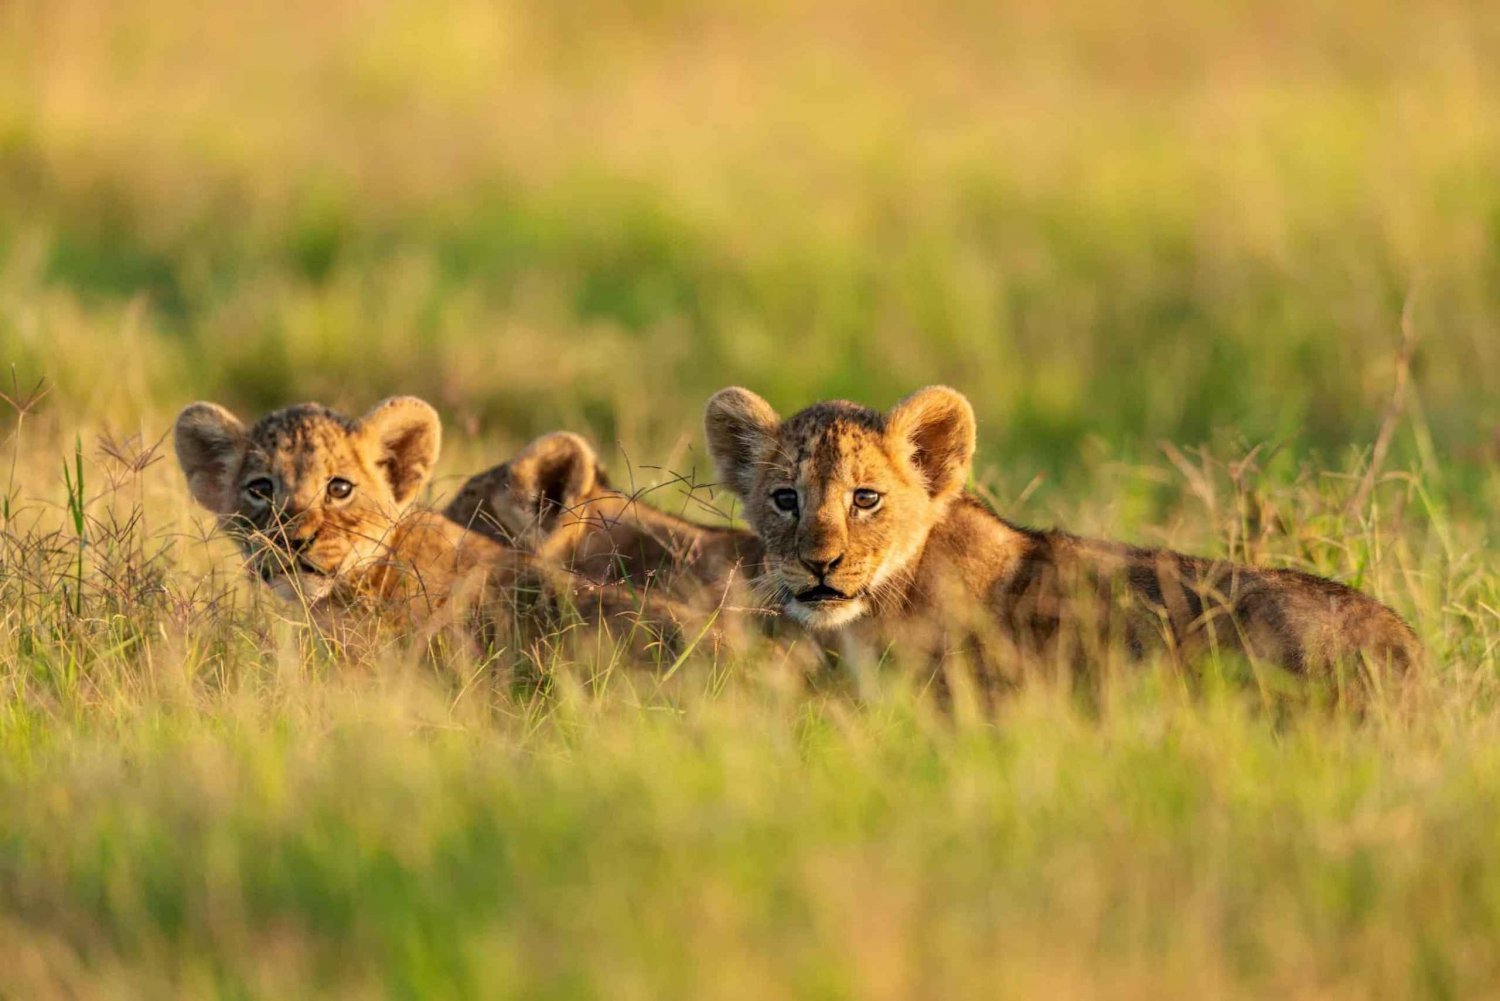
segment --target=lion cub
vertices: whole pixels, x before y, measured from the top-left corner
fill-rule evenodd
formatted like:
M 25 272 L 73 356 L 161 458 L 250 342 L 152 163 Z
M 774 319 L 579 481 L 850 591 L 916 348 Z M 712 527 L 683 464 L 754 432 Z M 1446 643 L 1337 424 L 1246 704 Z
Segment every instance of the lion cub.
M 575 433 L 555 432 L 536 438 L 509 461 L 468 479 L 445 510 L 446 517 L 491 538 L 511 542 L 545 560 L 596 581 L 652 585 L 675 597 L 704 607 L 720 604 L 731 586 L 757 573 L 764 554 L 759 539 L 751 532 L 736 528 L 703 526 L 650 505 L 638 497 L 613 489 L 592 447 Z
M 597 622 L 635 608 L 626 592 L 578 587 L 510 547 L 461 528 L 443 516 L 413 505 L 438 459 L 442 427 L 434 408 L 413 396 L 386 400 L 355 421 L 313 402 L 277 410 L 248 427 L 227 410 L 213 403 L 194 403 L 179 413 L 174 430 L 176 453 L 195 501 L 218 515 L 221 526 L 244 550 L 248 568 L 282 597 L 305 602 L 321 624 L 341 621 L 346 612 L 372 612 L 397 628 L 430 629 L 452 623 L 491 631 L 516 626 L 518 615 L 547 618 L 560 602 L 569 602 Z M 648 606 L 645 616 L 675 634 L 680 609 L 664 601 Z
M 720 477 L 742 500 L 746 517 L 764 542 L 766 571 L 788 616 L 821 633 L 914 645 L 938 654 L 957 642 L 1003 674 L 1045 655 L 1076 663 L 1106 642 L 1143 656 L 1149 647 L 1190 660 L 1225 649 L 1296 672 L 1366 659 L 1372 667 L 1402 670 L 1420 660 L 1420 645 L 1410 628 L 1389 608 L 1347 586 L 1306 573 L 1242 565 L 1017 527 L 997 516 L 965 490 L 975 448 L 975 417 L 966 397 L 943 386 L 920 390 L 884 413 L 846 401 L 817 403 L 783 421 L 763 398 L 738 387 L 722 390 L 707 403 L 704 429 Z

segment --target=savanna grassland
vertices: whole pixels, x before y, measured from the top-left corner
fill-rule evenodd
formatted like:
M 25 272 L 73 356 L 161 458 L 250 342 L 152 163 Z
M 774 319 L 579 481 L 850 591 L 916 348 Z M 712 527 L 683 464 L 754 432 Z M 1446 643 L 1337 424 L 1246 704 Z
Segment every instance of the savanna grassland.
M 1500 993 L 1500 249 L 1500 14 L 1490 3 L 1269 0 L 1064 3 L 618 2 L 15 0 L 0 5 L 0 491 L 0 994 L 6 997 L 341 996 L 576 998 L 1332 997 L 1479 996 Z M 1090 699 L 1040 682 L 996 708 L 935 707 L 896 671 L 807 677 L 773 653 L 628 669 L 606 648 L 545 661 L 520 684 L 512 650 L 481 663 L 393 648 L 349 663 L 242 578 L 234 550 L 191 505 L 164 436 L 182 404 L 212 398 L 247 416 L 310 397 L 355 413 L 397 391 L 433 401 L 448 429 L 435 497 L 539 432 L 567 426 L 599 443 L 616 478 L 690 510 L 729 509 L 724 495 L 680 486 L 710 480 L 697 421 L 711 391 L 741 382 L 785 409 L 839 395 L 881 406 L 933 381 L 966 391 L 981 419 L 976 487 L 1015 520 L 1326 573 L 1371 591 L 1411 620 L 1432 654 L 1414 697 L 1355 718 L 1297 706 L 1224 664 L 1191 679 L 1160 665 L 1111 675 Z

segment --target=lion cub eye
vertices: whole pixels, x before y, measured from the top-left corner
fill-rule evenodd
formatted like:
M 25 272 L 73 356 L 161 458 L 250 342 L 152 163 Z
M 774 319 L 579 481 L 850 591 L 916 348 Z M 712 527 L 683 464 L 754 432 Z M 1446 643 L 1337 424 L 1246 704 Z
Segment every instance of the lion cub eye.
M 346 479 L 339 477 L 334 477 L 328 482 L 327 491 L 330 497 L 336 500 L 347 499 L 352 493 L 354 489 L 354 484 Z
M 875 508 L 880 503 L 882 496 L 879 492 L 868 488 L 861 488 L 854 491 L 853 502 L 855 507 L 867 510 Z
M 243 487 L 244 493 L 255 500 L 262 501 L 269 501 L 274 493 L 274 483 L 268 477 L 260 477 L 248 481 Z
M 798 497 L 795 490 L 786 488 L 773 491 L 771 495 L 772 502 L 777 509 L 785 513 L 796 513 L 798 506 Z

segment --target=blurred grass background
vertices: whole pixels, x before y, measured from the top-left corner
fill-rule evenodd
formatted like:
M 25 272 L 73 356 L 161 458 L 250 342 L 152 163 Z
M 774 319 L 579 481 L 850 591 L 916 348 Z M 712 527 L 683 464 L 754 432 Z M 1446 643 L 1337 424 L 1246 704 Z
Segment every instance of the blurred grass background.
M 0 358 L 22 393 L 43 378 L 51 393 L 6 435 L 0 598 L 0 992 L 34 996 L 456 995 L 538 997 L 1454 996 L 1494 993 L 1500 906 L 1493 847 L 1500 781 L 1495 754 L 1500 582 L 1492 545 L 1500 472 L 1500 12 L 1484 2 L 1289 0 L 1033 3 L 351 0 L 328 2 L 18 0 L 0 5 Z M 978 485 L 1021 520 L 1313 569 L 1368 588 L 1410 617 L 1435 654 L 1422 712 L 1363 725 L 1262 713 L 1233 690 L 1192 698 L 1149 671 L 1091 709 L 1042 690 L 991 716 L 938 717 L 901 686 L 808 692 L 770 661 L 693 667 L 667 685 L 566 664 L 545 700 L 418 661 L 338 666 L 237 583 L 229 545 L 209 543 L 171 463 L 130 462 L 190 399 L 213 398 L 249 415 L 311 397 L 356 413 L 391 392 L 422 394 L 444 413 L 446 483 L 556 426 L 585 431 L 644 482 L 661 466 L 707 478 L 697 419 L 710 391 L 740 382 L 787 410 L 833 395 L 880 405 L 939 380 L 968 393 L 982 421 Z M 1392 391 L 1403 307 L 1416 337 L 1411 388 L 1380 487 L 1356 510 L 1349 503 Z M 82 570 L 58 464 L 78 448 L 88 477 Z
M 1475 445 L 1500 421 L 1500 86 L 1500 19 L 1483 3 L 1252 2 L 1071 4 L 1042 14 L 1028 4 L 562 3 L 155 4 L 63 2 L 7 4 L 0 29 L 0 195 L 3 199 L 4 334 L 22 374 L 44 373 L 92 414 L 161 416 L 186 397 L 213 396 L 255 412 L 312 395 L 359 410 L 371 396 L 402 390 L 430 396 L 466 426 L 525 434 L 581 420 L 602 436 L 661 443 L 692 427 L 700 399 L 726 382 L 745 382 L 785 407 L 836 394 L 885 403 L 920 383 L 950 381 L 976 398 L 989 454 L 1060 469 L 1093 434 L 1120 450 L 1233 426 L 1254 440 L 1285 435 L 1331 451 L 1369 439 L 1388 390 L 1400 305 L 1417 288 L 1422 397 L 1443 441 Z

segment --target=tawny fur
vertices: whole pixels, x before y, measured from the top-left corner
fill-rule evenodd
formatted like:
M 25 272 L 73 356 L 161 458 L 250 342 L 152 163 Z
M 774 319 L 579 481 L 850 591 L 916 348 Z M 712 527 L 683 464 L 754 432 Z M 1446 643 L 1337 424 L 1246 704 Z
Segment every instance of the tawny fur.
M 183 409 L 174 428 L 177 454 L 195 500 L 218 515 L 222 528 L 241 545 L 249 569 L 284 597 L 306 604 L 317 622 L 332 629 L 362 616 L 422 636 L 452 627 L 486 643 L 504 638 L 525 622 L 553 622 L 570 605 L 597 625 L 641 610 L 647 626 L 679 642 L 699 618 L 668 601 L 652 598 L 642 604 L 626 591 L 583 584 L 494 539 L 470 531 L 414 503 L 437 461 L 441 433 L 438 417 L 429 405 L 411 396 L 386 400 L 356 421 L 315 403 L 279 409 L 248 428 L 221 406 L 200 402 Z
M 1346 664 L 1403 673 L 1422 659 L 1413 631 L 1387 606 L 1342 584 L 1299 571 L 1259 568 L 1014 526 L 965 491 L 976 441 L 972 408 L 958 392 L 937 386 L 918 392 L 885 413 L 844 401 L 819 403 L 783 421 L 765 401 L 743 388 L 724 389 L 709 402 L 704 419 L 708 443 L 722 479 L 741 497 L 746 517 L 765 544 L 765 578 L 787 615 L 830 638 L 879 646 L 893 643 L 937 653 L 961 649 L 994 670 L 1009 671 L 1042 661 L 1082 664 L 1108 647 L 1140 657 L 1155 652 L 1193 661 L 1219 649 L 1300 673 Z
M 534 440 L 511 460 L 468 479 L 444 511 L 447 517 L 475 532 L 520 546 L 546 561 L 597 582 L 648 586 L 698 607 L 724 606 L 735 587 L 758 574 L 763 550 L 755 534 L 739 528 L 705 526 L 652 506 L 641 497 L 614 490 L 592 447 L 578 435 L 557 431 Z

